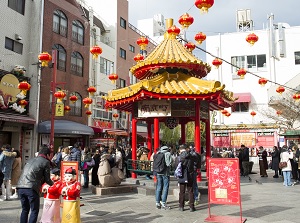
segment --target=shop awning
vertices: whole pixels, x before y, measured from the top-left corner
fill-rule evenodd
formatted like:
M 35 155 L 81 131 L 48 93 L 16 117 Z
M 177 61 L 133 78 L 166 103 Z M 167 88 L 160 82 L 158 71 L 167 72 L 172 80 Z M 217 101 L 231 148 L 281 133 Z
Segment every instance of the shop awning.
M 234 98 L 238 98 L 234 103 L 250 102 L 251 102 L 251 93 L 234 93 Z
M 86 135 L 94 135 L 94 130 L 90 127 L 86 125 L 84 125 L 80 123 L 75 122 L 66 120 L 55 120 L 54 123 L 54 133 L 57 134 L 67 134 Z M 38 132 L 41 133 L 46 134 L 50 134 L 51 128 L 51 122 L 49 121 L 45 121 L 38 124 Z
M 1 113 L 0 116 L 0 120 L 3 121 L 15 122 L 31 124 L 35 124 L 36 120 L 32 118 L 31 118 L 28 116 L 20 115 L 5 113 L 6 114 Z
M 107 134 L 112 135 L 124 136 L 128 136 L 128 132 L 126 130 L 116 129 L 103 129 L 103 132 L 107 132 Z

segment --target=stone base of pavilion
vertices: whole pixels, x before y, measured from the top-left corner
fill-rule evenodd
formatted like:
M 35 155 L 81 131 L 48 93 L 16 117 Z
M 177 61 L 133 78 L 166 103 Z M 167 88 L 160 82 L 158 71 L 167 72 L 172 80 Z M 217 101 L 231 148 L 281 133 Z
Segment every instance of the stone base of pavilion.
M 92 192 L 93 194 L 100 195 L 111 195 L 115 194 L 132 193 L 137 193 L 137 189 L 138 185 L 123 184 L 113 187 L 105 187 L 95 186 L 91 186 Z

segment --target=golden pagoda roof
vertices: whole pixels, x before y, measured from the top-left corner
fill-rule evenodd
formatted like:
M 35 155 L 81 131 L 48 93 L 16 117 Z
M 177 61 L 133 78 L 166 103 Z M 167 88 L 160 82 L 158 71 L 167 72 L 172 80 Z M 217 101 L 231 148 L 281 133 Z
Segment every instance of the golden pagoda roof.
M 130 69 L 130 70 L 139 80 L 151 77 L 156 74 L 161 73 L 167 70 L 170 73 L 175 73 L 179 71 L 185 72 L 191 76 L 201 78 L 206 76 L 211 70 L 211 66 L 197 58 L 176 39 L 174 35 L 168 35 L 166 32 L 165 38 L 144 60 L 139 62 Z

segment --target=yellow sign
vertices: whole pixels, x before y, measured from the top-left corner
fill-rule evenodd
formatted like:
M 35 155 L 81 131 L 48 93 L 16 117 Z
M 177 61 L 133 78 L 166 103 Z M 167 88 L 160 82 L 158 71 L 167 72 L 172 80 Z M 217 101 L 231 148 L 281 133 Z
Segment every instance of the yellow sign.
M 12 74 L 5 74 L 7 75 L 3 76 L 0 82 L 0 98 L 2 95 L 3 101 L 6 105 L 7 104 L 10 102 L 16 102 L 17 98 L 16 97 L 19 92 L 20 94 L 20 90 L 18 88 L 19 81 L 17 77 L 16 77 Z
M 62 104 L 56 104 L 55 116 L 64 116 L 64 105 Z

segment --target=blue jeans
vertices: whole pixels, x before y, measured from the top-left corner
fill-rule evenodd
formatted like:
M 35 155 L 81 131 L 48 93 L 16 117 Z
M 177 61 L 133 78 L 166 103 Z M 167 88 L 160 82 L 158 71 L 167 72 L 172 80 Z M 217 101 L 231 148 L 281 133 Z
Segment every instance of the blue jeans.
M 198 175 L 196 170 L 193 174 L 193 186 L 194 200 L 198 200 L 198 193 L 199 193 L 197 181 L 197 175 Z
M 168 194 L 169 186 L 169 182 L 170 176 L 160 175 L 155 176 L 157 177 L 156 194 L 156 203 L 160 203 L 161 200 L 163 202 L 161 203 L 166 203 Z
M 282 171 L 284 179 L 284 186 L 291 186 L 292 185 L 291 182 L 291 171 Z
M 21 202 L 22 208 L 22 210 L 20 218 L 20 223 L 36 223 L 38 218 L 39 211 L 40 205 L 40 197 L 38 193 L 35 190 L 27 188 L 18 188 L 19 197 Z M 31 210 L 29 221 L 28 222 L 28 218 L 29 212 Z

